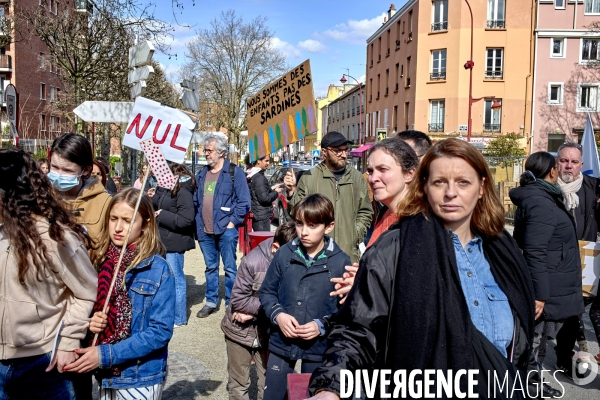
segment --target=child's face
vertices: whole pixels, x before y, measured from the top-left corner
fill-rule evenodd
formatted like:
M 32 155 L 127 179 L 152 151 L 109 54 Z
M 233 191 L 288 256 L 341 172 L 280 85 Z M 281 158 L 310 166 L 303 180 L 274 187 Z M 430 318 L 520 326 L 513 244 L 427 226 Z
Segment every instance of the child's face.
M 113 206 L 113 207 L 110 211 L 108 228 L 110 239 L 114 245 L 120 247 L 124 244 L 126 235 L 133 218 L 134 209 L 124 202 L 122 202 Z M 137 214 L 129 239 L 128 244 L 133 243 L 138 240 L 142 233 L 143 220 L 139 213 Z
M 334 224 L 332 223 L 329 225 L 321 224 L 307 223 L 296 219 L 296 230 L 298 238 L 309 253 L 313 250 L 318 248 L 323 242 L 324 235 L 330 233 L 333 229 Z

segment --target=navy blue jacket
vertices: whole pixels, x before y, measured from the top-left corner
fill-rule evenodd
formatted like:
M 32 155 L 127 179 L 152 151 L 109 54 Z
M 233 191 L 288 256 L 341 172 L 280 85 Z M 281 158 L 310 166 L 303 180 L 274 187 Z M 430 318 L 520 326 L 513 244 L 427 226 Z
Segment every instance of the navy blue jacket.
M 234 174 L 235 182 L 232 182 L 229 172 L 230 161 L 224 159 L 224 163 L 217 181 L 213 201 L 213 222 L 214 234 L 223 234 L 229 222 L 231 222 L 237 227 L 241 226 L 247 213 L 249 212 L 251 200 L 248 186 L 245 174 L 241 168 L 237 167 L 234 168 Z M 209 168 L 204 168 L 196 174 L 196 179 L 198 187 L 194 195 L 194 205 L 196 208 L 196 231 L 198 240 L 203 241 L 205 237 L 202 210 L 204 186 L 206 175 Z
M 351 264 L 350 257 L 326 234 L 325 248 L 314 259 L 312 265 L 308 266 L 306 252 L 300 245 L 297 238 L 283 246 L 276 253 L 267 272 L 259 292 L 260 301 L 267 316 L 272 321 L 272 326 L 268 349 L 274 353 L 293 360 L 302 359 L 313 361 L 321 361 L 327 347 L 326 339 L 327 334 L 308 340 L 287 338 L 281 331 L 275 323 L 275 319 L 280 313 L 284 312 L 294 317 L 301 326 L 316 319 L 320 320 L 328 333 L 330 316 L 338 311 L 338 297 L 330 297 L 330 292 L 334 291 L 334 285 L 329 279 L 336 277 L 342 277 L 346 266 Z

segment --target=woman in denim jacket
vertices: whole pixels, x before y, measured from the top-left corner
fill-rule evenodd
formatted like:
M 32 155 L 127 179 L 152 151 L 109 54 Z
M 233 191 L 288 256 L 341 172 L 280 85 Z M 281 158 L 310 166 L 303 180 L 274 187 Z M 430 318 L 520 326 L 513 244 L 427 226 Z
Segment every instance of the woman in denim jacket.
M 175 298 L 175 285 L 173 272 L 162 256 L 166 250 L 160 241 L 152 203 L 148 195 L 142 197 L 137 216 L 133 218 L 135 203 L 139 195 L 139 189 L 128 189 L 116 195 L 110 203 L 99 247 L 92 255 L 92 260 L 99 270 L 99 281 L 98 294 L 89 331 L 99 334 L 98 345 L 76 350 L 81 358 L 64 368 L 72 372 L 87 372 L 100 368 L 96 375 L 100 383 L 100 400 L 121 396 L 127 398 L 142 394 L 147 398 L 160 399 L 166 377 L 168 344 L 173 334 Z M 109 303 L 107 314 L 101 312 L 106 300 L 108 288 L 129 227 L 133 223 L 128 244 Z

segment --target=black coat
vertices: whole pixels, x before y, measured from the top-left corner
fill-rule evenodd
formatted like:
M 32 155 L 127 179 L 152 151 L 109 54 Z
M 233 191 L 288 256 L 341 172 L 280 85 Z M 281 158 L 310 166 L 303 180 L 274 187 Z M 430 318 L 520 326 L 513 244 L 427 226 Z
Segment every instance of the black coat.
M 572 215 L 567 211 L 560 194 L 555 193 L 538 182 L 532 182 L 526 185 L 511 190 L 509 194 L 512 202 L 518 207 L 515 216 L 515 226 L 513 235 L 524 255 L 533 281 L 535 299 L 545 301 L 544 311 L 546 320 L 561 320 L 582 313 L 584 309 L 582 297 L 582 278 L 578 244 Z
M 267 178 L 264 175 L 264 171 L 260 171 L 251 178 L 250 182 L 251 206 L 251 211 L 254 216 L 254 220 L 261 221 L 270 219 L 273 213 L 273 207 L 272 203 L 277 199 L 278 193 L 270 188 Z
M 418 369 L 452 370 L 467 369 L 478 369 L 479 397 L 486 399 L 488 372 L 494 371 L 511 382 L 517 372 L 515 366 L 522 369 L 527 365 L 533 336 L 534 318 L 534 299 L 528 270 L 519 248 L 505 230 L 501 236 L 493 238 L 482 237 L 484 252 L 495 280 L 506 295 L 513 314 L 514 328 L 514 339 L 508 351 L 513 365 L 473 325 L 461 285 L 451 232 L 436 217 L 417 214 L 391 226 L 363 255 L 354 284 L 345 302 L 332 322 L 333 326 L 323 364 L 312 375 L 309 391 L 312 395 L 320 388 L 340 393 L 340 371 L 377 368 L 412 371 Z
M 195 248 L 194 236 L 195 228 L 194 224 L 195 212 L 193 201 L 193 191 L 191 180 L 184 182 L 180 182 L 180 189 L 173 198 L 171 191 L 161 187 L 156 187 L 156 192 L 152 198 L 153 205 L 156 211 L 162 210 L 157 218 L 160 237 L 168 252 L 184 252 Z
M 600 206 L 597 201 L 600 197 L 600 186 L 599 179 L 589 176 L 583 174 L 583 182 L 581 187 L 577 193 L 580 203 L 578 207 L 572 211 L 575 218 L 576 225 L 577 239 L 582 240 L 596 242 L 600 218 Z

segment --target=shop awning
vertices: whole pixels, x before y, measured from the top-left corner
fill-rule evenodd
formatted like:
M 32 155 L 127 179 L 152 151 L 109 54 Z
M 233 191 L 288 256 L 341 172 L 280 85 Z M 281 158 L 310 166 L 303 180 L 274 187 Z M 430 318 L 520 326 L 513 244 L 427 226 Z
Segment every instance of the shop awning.
M 361 157 L 364 152 L 370 149 L 373 145 L 371 144 L 365 144 L 355 149 L 350 152 L 350 156 L 355 157 Z

